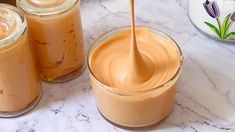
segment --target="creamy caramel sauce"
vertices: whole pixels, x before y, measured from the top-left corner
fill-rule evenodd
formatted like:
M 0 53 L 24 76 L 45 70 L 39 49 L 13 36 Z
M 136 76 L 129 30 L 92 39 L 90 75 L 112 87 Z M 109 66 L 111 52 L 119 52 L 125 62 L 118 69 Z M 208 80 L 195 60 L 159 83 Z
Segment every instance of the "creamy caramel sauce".
M 17 112 L 28 106 L 35 98 L 39 95 L 41 88 L 40 82 L 38 77 L 34 61 L 34 57 L 31 51 L 31 47 L 28 42 L 28 38 L 27 31 L 25 31 L 23 23 L 19 14 L 10 9 L 1 7 L 0 12 L 0 42 L 5 44 L 0 46 L 0 112 Z M 8 39 L 12 39 L 13 38 L 10 42 L 4 43 L 7 38 Z M 23 33 L 21 32 L 23 28 Z
M 126 29 L 116 34 L 96 48 L 92 53 L 90 58 L 90 62 L 91 68 L 96 77 L 108 86 L 113 87 L 131 90 L 150 89 L 161 85 L 172 78 L 177 71 L 180 65 L 180 56 L 177 51 L 175 47 L 171 45 L 171 41 L 168 40 L 160 36 L 158 36 L 147 28 L 136 28 L 136 33 L 137 37 L 136 41 L 138 46 L 138 52 L 143 60 L 143 62 L 139 61 L 140 58 L 136 57 L 130 58 L 130 52 L 129 52 L 131 40 L 131 29 Z M 125 78 L 123 80 L 123 76 L 134 76 L 131 81 Z M 131 65 L 134 58 L 137 63 L 135 65 Z M 142 66 L 147 64 L 148 69 Z M 148 72 L 152 72 L 149 74 Z
M 39 69 L 39 73 L 42 80 L 49 81 L 53 81 L 58 78 L 80 69 L 84 63 L 84 52 L 82 27 L 79 8 L 79 1 L 76 4 L 65 12 L 49 16 L 45 16 L 33 15 L 26 12 L 26 16 L 29 28 L 30 39 L 33 46 L 37 61 L 37 65 Z M 55 0 L 54 3 L 60 3 L 60 0 Z M 50 1 L 42 1 L 45 2 L 51 2 Z M 30 1 L 34 0 L 27 0 Z
M 100 38 L 91 49 L 88 59 L 89 66 L 91 74 L 91 80 L 99 111 L 110 121 L 122 126 L 129 127 L 142 127 L 155 124 L 167 116 L 170 112 L 174 103 L 174 99 L 176 91 L 176 87 L 179 76 L 179 71 L 181 67 L 182 59 L 180 50 L 175 42 L 163 34 L 144 27 L 135 27 L 134 14 L 134 0 L 130 0 L 131 18 L 131 28 L 128 27 L 109 32 Z
M 33 102 L 35 98 L 39 96 L 41 89 L 40 81 L 37 75 L 37 73 L 34 61 L 34 57 L 31 51 L 31 47 L 28 42 L 27 34 L 24 34 L 21 39 L 17 41 L 12 43 L 7 46 L 0 48 L 0 103 L 0 112 L 15 112 L 19 111 L 24 108 L 32 102 Z
M 91 64 L 92 70 L 98 78 L 108 85 L 112 87 L 134 90 L 143 89 L 147 89 L 156 87 L 161 85 L 170 79 L 175 74 L 179 67 L 180 63 L 179 59 L 179 55 L 172 46 L 169 41 L 161 37 L 156 35 L 150 31 L 146 28 L 138 28 L 135 32 L 134 10 L 134 1 L 130 0 L 131 10 L 131 28 L 121 32 L 113 36 L 99 47 L 95 49 L 91 56 Z
M 127 83 L 117 84 L 114 80 L 119 80 L 117 75 L 119 70 L 115 70 L 121 65 L 125 65 L 125 63 L 128 59 L 130 52 L 129 50 L 131 42 L 131 28 L 123 28 L 111 37 L 94 48 L 90 54 L 89 61 L 89 65 L 92 73 L 91 78 L 93 89 L 95 95 L 98 108 L 103 115 L 109 120 L 120 125 L 130 127 L 141 127 L 151 125 L 158 122 L 164 118 L 169 114 L 173 107 L 177 84 L 179 76 L 179 72 L 176 72 L 181 68 L 182 57 L 178 48 L 175 43 L 175 42 L 164 36 L 158 35 L 148 28 L 142 28 L 138 27 L 136 30 L 136 39 L 138 50 L 146 65 L 151 66 L 153 72 L 150 78 L 144 82 L 138 81 L 138 83 L 128 85 Z
M 131 41 L 129 49 L 129 52 L 127 57 L 123 56 L 124 57 L 119 59 L 122 60 L 122 64 L 121 62 L 114 66 L 113 67 L 114 74 L 113 79 L 115 87 L 124 88 L 130 88 L 136 85 L 138 85 L 146 81 L 152 76 L 153 70 L 153 64 L 149 58 L 144 56 L 145 55 L 141 55 L 137 46 L 135 28 L 134 9 L 134 0 L 130 0 L 131 10 Z M 125 43 L 127 42 L 122 42 Z

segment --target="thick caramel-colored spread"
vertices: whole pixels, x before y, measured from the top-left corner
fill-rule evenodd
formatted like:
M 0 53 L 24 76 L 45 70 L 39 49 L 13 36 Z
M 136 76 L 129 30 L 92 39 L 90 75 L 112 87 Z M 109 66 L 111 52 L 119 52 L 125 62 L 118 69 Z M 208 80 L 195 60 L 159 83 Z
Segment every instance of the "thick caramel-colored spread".
M 134 18 L 134 0 L 130 0 L 131 10 L 131 28 L 122 28 L 108 35 L 105 35 L 98 40 L 89 55 L 89 66 L 91 74 L 91 79 L 98 108 L 103 115 L 110 121 L 123 126 L 130 127 L 144 127 L 158 122 L 167 116 L 170 112 L 172 108 L 176 91 L 176 86 L 179 75 L 179 69 L 181 68 L 182 58 L 180 51 L 175 42 L 161 33 L 156 33 L 148 28 L 140 27 L 135 29 Z
M 152 32 L 147 28 L 137 28 L 136 30 L 137 40 L 136 38 L 138 49 L 130 49 L 131 37 L 131 29 L 126 29 L 118 33 L 103 43 L 92 52 L 90 59 L 90 63 L 92 71 L 100 81 L 109 86 L 112 87 L 136 91 L 150 89 L 157 87 L 163 84 L 172 78 L 178 69 L 180 65 L 180 57 L 175 47 L 169 43 L 170 41 L 160 36 L 158 36 Z
M 44 16 L 30 14 L 29 12 L 25 12 L 29 27 L 29 32 L 32 44 L 36 55 L 37 65 L 39 69 L 39 73 L 42 80 L 51 81 L 64 76 L 72 72 L 77 70 L 83 66 L 84 62 L 84 54 L 83 37 L 81 21 L 80 16 L 79 6 L 79 2 L 76 3 L 66 11 L 52 15 Z M 40 7 L 41 8 L 48 4 L 53 7 L 66 0 L 50 0 L 46 1 L 34 0 L 27 0 L 32 2 L 30 3 L 24 2 L 25 6 L 29 6 L 26 4 L 30 4 L 30 9 L 31 7 Z
M 31 47 L 28 42 L 28 38 L 27 31 L 23 32 L 23 35 L 17 35 L 20 31 L 25 30 L 21 19 L 19 15 L 15 12 L 7 8 L 0 8 L 0 44 L 1 42 L 0 49 L 0 112 L 16 112 L 21 110 L 31 103 L 40 94 L 41 87 L 34 62 L 34 57 L 31 51 Z M 11 40 L 11 42 L 6 42 L 6 40 Z

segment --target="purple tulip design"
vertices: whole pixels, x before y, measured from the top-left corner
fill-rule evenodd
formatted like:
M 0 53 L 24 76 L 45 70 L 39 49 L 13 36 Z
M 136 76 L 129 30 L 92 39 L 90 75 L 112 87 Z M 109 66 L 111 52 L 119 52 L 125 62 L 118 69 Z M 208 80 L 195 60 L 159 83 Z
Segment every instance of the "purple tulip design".
M 235 21 L 235 12 L 233 12 L 230 18 L 231 19 L 231 23 L 230 21 L 228 28 L 230 28 L 230 27 Z M 235 40 L 235 36 L 234 38 L 235 34 L 235 32 L 231 32 L 225 37 L 232 39 L 230 40 Z
M 231 16 L 230 20 L 231 19 L 233 21 L 235 21 L 235 11 Z
M 210 16 L 216 20 L 218 25 L 219 26 L 216 26 L 208 22 L 203 22 L 215 33 L 216 33 L 217 36 L 221 39 L 233 39 L 235 35 L 235 32 L 231 32 L 229 33 L 230 28 L 235 21 L 235 12 L 232 14 L 228 14 L 224 19 L 222 23 L 221 23 L 219 18 L 220 16 L 220 12 L 216 2 L 214 1 L 212 1 L 206 0 L 204 4 L 203 2 L 203 5 L 206 11 L 209 15 Z
M 211 2 L 208 0 L 205 1 L 207 2 L 203 3 L 204 7 L 207 12 L 212 18 L 216 18 L 219 17 L 219 10 L 217 5 L 214 1 L 212 2 Z

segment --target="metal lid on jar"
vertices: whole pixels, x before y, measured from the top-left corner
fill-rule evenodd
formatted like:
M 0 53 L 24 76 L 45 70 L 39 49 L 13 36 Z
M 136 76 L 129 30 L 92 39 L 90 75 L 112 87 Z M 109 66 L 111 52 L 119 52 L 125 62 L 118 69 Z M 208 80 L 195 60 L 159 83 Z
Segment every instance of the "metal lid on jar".
M 65 11 L 69 9 L 78 2 L 80 1 L 78 0 L 17 0 L 17 6 L 20 8 L 24 11 L 31 14 L 36 15 L 42 16 L 51 15 L 57 14 Z
M 4 4 L 0 4 L 0 47 L 6 46 L 8 44 L 16 40 L 25 30 L 26 26 L 26 22 L 24 17 L 22 13 L 16 8 L 10 5 Z

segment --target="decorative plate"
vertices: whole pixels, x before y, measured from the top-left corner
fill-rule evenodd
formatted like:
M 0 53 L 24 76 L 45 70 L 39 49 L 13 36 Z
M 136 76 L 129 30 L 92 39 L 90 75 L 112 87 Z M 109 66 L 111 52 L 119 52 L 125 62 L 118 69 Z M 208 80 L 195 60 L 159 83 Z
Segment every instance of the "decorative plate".
M 195 26 L 202 32 L 210 36 L 210 37 L 218 39 L 224 41 L 234 41 L 235 43 L 235 0 L 189 0 L 188 11 L 188 12 L 190 19 L 194 26 Z

